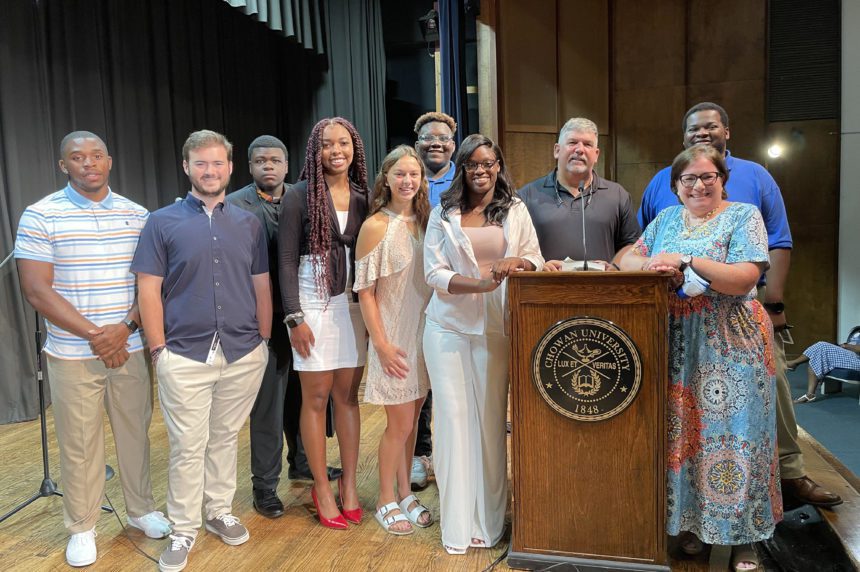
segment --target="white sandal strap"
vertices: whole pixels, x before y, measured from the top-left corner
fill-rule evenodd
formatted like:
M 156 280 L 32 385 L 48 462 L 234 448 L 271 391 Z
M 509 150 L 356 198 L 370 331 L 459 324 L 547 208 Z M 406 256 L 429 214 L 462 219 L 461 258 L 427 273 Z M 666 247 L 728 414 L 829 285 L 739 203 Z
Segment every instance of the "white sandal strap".
M 419 525 L 418 518 L 425 512 L 429 513 L 430 512 L 419 500 L 415 495 L 409 495 L 400 502 L 399 507 L 402 514 L 405 514 L 412 523 Z M 407 509 L 412 502 L 416 502 L 416 506 L 411 511 Z
M 383 520 L 386 526 L 389 527 L 397 522 L 408 521 L 407 517 L 401 513 L 395 515 L 383 517 Z

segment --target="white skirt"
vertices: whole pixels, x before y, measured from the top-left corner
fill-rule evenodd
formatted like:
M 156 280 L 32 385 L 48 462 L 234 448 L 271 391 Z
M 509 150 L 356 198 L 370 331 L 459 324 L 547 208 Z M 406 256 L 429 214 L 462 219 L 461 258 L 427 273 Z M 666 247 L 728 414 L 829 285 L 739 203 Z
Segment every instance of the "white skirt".
M 315 340 L 308 358 L 302 358 L 293 347 L 294 370 L 299 371 L 328 371 L 343 368 L 363 367 L 366 361 L 367 347 L 367 336 L 359 304 L 352 301 L 351 294 L 346 292 L 332 297 L 327 300 L 318 294 L 314 281 L 312 264 L 309 256 L 301 256 L 298 273 L 300 301 L 305 315 L 304 320 L 313 333 Z

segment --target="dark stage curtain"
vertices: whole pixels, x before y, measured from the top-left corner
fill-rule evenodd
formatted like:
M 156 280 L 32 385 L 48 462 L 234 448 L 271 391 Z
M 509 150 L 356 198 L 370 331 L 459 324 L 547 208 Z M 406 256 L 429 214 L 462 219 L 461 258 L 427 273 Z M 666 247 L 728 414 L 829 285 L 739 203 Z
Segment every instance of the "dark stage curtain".
M 459 127 L 468 125 L 468 111 L 466 93 L 465 36 L 463 5 L 462 0 L 439 0 L 439 19 L 440 45 L 441 101 L 442 111 L 453 117 Z M 456 135 L 458 149 L 463 139 L 468 133 L 459 128 Z
M 113 158 L 111 188 L 154 211 L 188 192 L 187 179 L 181 169 L 181 145 L 190 132 L 204 127 L 225 133 L 234 144 L 233 189 L 250 182 L 245 152 L 252 138 L 265 133 L 280 137 L 290 149 L 290 179 L 296 178 L 302 166 L 308 133 L 318 118 L 337 114 L 352 120 L 364 137 L 371 174 L 385 152 L 384 69 L 379 0 L 343 0 L 335 11 L 320 3 L 323 55 L 268 29 L 225 3 L 213 0 L 11 0 L 3 3 L 0 35 L 0 259 L 12 250 L 18 220 L 25 207 L 66 184 L 56 164 L 60 138 L 71 130 L 88 129 L 104 137 Z M 31 419 L 39 414 L 35 377 L 34 317 L 21 295 L 14 260 L 0 271 L 0 418 L 0 423 Z M 313 5 L 311 0 L 291 4 Z

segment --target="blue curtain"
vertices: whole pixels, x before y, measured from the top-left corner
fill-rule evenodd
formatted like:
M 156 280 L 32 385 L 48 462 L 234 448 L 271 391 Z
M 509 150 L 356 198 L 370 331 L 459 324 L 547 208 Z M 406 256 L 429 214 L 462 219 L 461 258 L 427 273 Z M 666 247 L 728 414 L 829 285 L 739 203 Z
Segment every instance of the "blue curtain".
M 438 0 L 439 9 L 441 94 L 442 111 L 453 117 L 459 126 L 466 126 L 468 122 L 468 112 L 466 94 L 465 45 L 465 32 L 463 6 L 461 0 Z M 465 129 L 458 129 L 456 135 L 458 149 L 464 137 L 468 134 Z

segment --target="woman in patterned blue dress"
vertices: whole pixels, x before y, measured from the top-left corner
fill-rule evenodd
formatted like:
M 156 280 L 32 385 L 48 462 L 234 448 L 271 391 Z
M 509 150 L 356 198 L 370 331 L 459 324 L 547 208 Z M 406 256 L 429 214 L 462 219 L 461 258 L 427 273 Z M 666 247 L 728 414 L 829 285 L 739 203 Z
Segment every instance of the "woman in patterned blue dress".
M 750 543 L 769 538 L 782 515 L 776 440 L 775 377 L 772 325 L 756 297 L 756 282 L 768 266 L 767 234 L 760 214 L 754 206 L 727 201 L 724 187 L 729 175 L 723 156 L 710 146 L 700 145 L 685 150 L 672 162 L 671 183 L 682 204 L 662 211 L 622 261 L 622 270 L 654 270 L 673 273 L 673 287 L 699 276 L 711 284 L 702 295 L 670 294 L 670 339 L 668 400 L 667 531 L 672 535 L 683 533 L 681 548 L 691 554 L 701 550 L 703 543 L 735 546 L 735 570 L 751 570 L 757 565 Z

